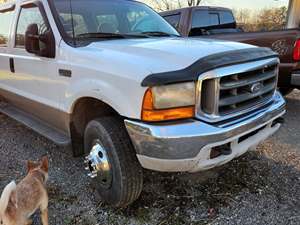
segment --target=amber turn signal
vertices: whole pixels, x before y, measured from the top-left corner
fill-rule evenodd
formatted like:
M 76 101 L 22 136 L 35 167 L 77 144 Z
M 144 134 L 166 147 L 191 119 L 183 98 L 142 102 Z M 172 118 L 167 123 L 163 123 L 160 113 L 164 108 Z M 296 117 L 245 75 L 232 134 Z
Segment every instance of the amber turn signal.
M 195 108 L 194 106 L 182 107 L 166 109 L 154 109 L 153 102 L 153 97 L 151 89 L 148 89 L 145 94 L 143 102 L 142 113 L 142 119 L 143 121 L 152 122 L 166 121 L 170 120 L 183 119 L 190 118 L 194 117 Z

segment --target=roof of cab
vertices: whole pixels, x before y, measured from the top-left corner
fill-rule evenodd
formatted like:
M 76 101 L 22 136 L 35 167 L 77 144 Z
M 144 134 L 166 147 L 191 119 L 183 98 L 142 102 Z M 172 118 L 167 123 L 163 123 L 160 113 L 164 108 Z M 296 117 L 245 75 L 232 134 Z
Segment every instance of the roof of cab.
M 161 15 L 167 15 L 171 14 L 180 13 L 182 11 L 190 9 L 203 10 L 215 10 L 224 11 L 228 11 L 232 12 L 232 10 L 228 8 L 223 7 L 209 6 L 194 6 L 192 7 L 187 7 L 174 10 L 160 12 Z

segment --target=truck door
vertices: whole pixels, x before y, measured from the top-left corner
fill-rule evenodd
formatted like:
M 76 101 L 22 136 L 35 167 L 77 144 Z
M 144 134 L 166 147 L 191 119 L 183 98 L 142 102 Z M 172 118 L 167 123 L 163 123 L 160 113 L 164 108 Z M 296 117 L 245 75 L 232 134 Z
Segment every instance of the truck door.
M 35 54 L 29 53 L 25 50 L 25 33 L 29 25 L 33 24 L 37 24 L 39 34 L 43 34 L 51 29 L 43 7 L 32 3 L 21 6 L 16 26 L 15 40 L 11 52 L 12 53 L 11 62 L 14 67 L 14 71 L 13 75 L 14 79 L 12 84 L 18 97 L 14 99 L 16 105 L 23 110 L 43 119 L 44 120 L 48 120 L 47 112 L 51 112 L 53 109 L 57 109 L 59 105 L 58 94 L 55 90 L 58 71 L 56 59 L 39 56 Z
M 14 69 L 10 63 L 10 32 L 15 12 L 15 5 L 12 5 L 5 8 L 0 9 L 0 63 L 0 95 L 4 96 L 5 94 L 4 92 L 11 88 L 12 80 L 11 72 Z

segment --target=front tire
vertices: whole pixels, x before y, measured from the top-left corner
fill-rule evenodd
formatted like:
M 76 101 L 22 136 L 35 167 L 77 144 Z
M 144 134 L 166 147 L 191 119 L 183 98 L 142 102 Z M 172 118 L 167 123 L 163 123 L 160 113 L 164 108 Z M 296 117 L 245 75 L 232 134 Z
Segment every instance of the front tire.
M 124 123 L 117 118 L 113 117 L 105 117 L 90 121 L 85 129 L 84 140 L 84 147 L 85 155 L 90 156 L 91 160 L 95 155 L 95 151 L 98 151 L 100 158 L 94 160 L 94 162 L 89 161 L 88 157 L 86 162 L 88 163 L 87 168 L 92 176 L 96 176 L 93 179 L 95 185 L 103 201 L 110 205 L 117 207 L 124 207 L 135 201 L 140 195 L 143 185 L 143 176 L 142 169 L 136 157 L 134 148 L 127 133 Z M 92 169 L 102 168 L 94 173 Z M 99 163 L 96 167 L 92 167 L 100 161 L 106 163 Z

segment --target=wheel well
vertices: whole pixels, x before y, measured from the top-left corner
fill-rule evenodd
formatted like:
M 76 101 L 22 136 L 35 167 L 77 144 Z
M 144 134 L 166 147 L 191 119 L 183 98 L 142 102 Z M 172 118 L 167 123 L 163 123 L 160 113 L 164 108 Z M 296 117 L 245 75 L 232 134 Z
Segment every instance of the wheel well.
M 75 103 L 71 114 L 70 123 L 70 129 L 72 141 L 72 145 L 73 151 L 74 156 L 81 156 L 84 152 L 84 145 L 83 141 L 84 133 L 85 128 L 88 122 L 96 118 L 107 116 L 120 116 L 114 109 L 107 104 L 95 98 L 86 97 L 80 99 Z

